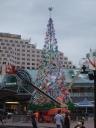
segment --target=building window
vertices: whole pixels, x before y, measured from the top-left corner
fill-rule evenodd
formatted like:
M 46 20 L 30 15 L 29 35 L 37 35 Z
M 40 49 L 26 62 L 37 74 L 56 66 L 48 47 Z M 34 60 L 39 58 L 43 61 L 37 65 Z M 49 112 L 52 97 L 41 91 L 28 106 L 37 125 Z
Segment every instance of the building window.
M 22 54 L 22 56 L 25 56 L 25 54 Z
M 40 57 L 40 55 L 37 55 L 37 57 Z
M 0 41 L 3 41 L 1 38 Z
M 7 58 L 4 58 L 4 61 L 7 61 Z
M 22 49 L 22 52 L 25 52 L 25 49 Z
M 27 45 L 27 48 L 30 48 L 30 45 Z
M 30 54 L 27 54 L 28 57 L 30 57 Z
M 6 44 L 2 42 L 1 45 L 5 45 Z
M 65 56 L 64 60 L 68 60 L 67 56 L 66 58 Z
M 20 51 L 20 49 L 17 49 L 17 51 Z
M 10 42 L 13 42 L 13 40 L 10 40 Z
M 27 52 L 30 52 L 30 50 L 27 50 Z
M 30 65 L 30 63 L 27 63 L 27 65 Z
M 20 68 L 24 69 L 26 67 L 23 66 Z
M 33 66 L 32 69 L 35 69 Z
M 25 45 L 22 45 L 23 48 L 25 48 Z
M 20 64 L 20 62 L 17 62 L 17 64 Z
M 20 53 L 17 53 L 18 56 L 20 56 Z
M 23 43 L 23 41 L 20 41 L 20 43 Z
M 5 40 L 5 42 L 8 42 L 8 40 Z
M 67 64 L 67 62 L 64 62 L 64 64 Z
M 37 51 L 37 53 L 40 53 L 40 51 Z
M 35 63 L 32 63 L 32 65 L 35 65 Z
M 6 62 L 3 62 L 3 64 L 6 64 Z
M 25 44 L 28 44 L 28 42 L 25 42 Z
M 35 46 L 33 44 L 32 47 L 33 48 L 35 49 Z
M 25 60 L 25 58 L 22 58 L 22 60 Z
M 32 51 L 32 53 L 35 53 L 35 51 Z
M 25 62 L 23 62 L 21 63 L 25 65 Z
M 20 45 L 17 45 L 17 47 L 20 47 Z
M 16 41 L 15 39 L 15 43 L 18 43 L 17 39 Z
M 12 46 L 15 46 L 15 44 L 12 44 Z
M 17 60 L 19 60 L 21 59 L 17 57 Z
M 35 61 L 35 59 L 32 59 L 32 61 Z

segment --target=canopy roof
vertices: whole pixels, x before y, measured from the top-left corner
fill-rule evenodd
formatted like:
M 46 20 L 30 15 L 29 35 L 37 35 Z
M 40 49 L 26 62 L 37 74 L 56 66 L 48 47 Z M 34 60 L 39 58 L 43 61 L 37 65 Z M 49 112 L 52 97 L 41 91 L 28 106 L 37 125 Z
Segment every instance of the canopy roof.
M 93 107 L 95 105 L 93 104 L 86 98 L 83 99 L 83 100 L 77 103 L 76 102 L 76 106 L 81 107 Z

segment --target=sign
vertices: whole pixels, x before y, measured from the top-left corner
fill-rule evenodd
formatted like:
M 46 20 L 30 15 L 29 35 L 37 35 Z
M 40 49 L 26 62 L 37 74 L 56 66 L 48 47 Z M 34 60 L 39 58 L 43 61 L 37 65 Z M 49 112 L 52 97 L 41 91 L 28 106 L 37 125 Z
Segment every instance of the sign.
M 15 74 L 16 72 L 16 67 L 14 65 L 8 64 L 10 65 L 6 65 L 6 73 L 9 74 Z

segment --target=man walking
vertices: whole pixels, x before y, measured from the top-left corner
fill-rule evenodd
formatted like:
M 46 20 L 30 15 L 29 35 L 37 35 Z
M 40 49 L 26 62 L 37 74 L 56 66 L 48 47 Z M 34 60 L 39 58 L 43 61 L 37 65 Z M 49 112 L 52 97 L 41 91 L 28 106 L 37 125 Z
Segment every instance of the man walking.
M 32 124 L 33 128 L 37 128 L 37 125 L 36 118 L 33 112 L 31 112 L 31 116 Z
M 1 113 L 0 115 L 0 121 L 2 124 L 3 126 L 3 119 Z
M 55 116 L 54 119 L 56 124 L 56 128 L 62 128 L 63 116 L 61 114 L 61 110 L 58 110 L 58 112 Z

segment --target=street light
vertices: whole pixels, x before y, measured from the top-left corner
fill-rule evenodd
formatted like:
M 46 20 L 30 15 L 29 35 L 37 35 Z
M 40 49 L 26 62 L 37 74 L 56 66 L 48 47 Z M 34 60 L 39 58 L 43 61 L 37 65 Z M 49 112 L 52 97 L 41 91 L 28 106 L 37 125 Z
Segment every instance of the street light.
M 94 128 L 96 128 L 96 49 L 94 50 L 90 50 L 90 53 L 87 54 L 86 57 L 88 59 L 89 65 L 89 69 L 92 71 L 88 73 L 89 77 L 90 80 L 94 80 Z

